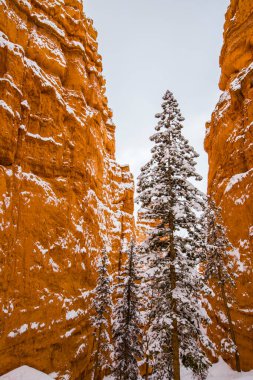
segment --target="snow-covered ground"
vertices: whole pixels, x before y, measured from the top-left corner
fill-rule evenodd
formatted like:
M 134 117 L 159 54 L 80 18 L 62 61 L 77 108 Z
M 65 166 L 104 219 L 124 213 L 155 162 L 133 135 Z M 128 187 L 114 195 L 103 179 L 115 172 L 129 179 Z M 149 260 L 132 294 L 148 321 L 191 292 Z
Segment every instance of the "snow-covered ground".
M 253 371 L 245 373 L 238 373 L 233 371 L 222 359 L 210 369 L 209 374 L 207 380 L 253 380 Z M 49 376 L 28 366 L 22 366 L 12 371 L 7 374 L 0 377 L 0 380 L 52 380 L 52 377 Z M 191 374 L 183 371 L 182 376 L 182 380 L 192 380 Z M 113 378 L 107 377 L 108 380 Z
M 28 366 L 22 366 L 0 377 L 1 380 L 52 380 L 52 378 L 45 374 L 39 371 Z
M 211 367 L 208 375 L 207 380 L 253 380 L 253 371 L 247 372 L 238 373 L 234 371 L 221 359 L 220 360 L 217 364 L 216 364 Z M 182 380 L 192 380 L 192 377 L 190 373 L 183 372 L 182 375 Z

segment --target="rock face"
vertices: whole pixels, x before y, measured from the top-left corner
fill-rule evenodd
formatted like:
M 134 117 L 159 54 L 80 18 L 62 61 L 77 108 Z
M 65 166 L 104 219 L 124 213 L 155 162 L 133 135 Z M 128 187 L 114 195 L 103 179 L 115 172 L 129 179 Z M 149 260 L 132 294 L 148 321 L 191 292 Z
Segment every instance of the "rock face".
M 97 51 L 96 34 L 91 21 L 84 16 L 81 2 L 77 0 L 1 0 L 0 5 L 0 113 L 1 117 L 0 140 L 0 367 L 0 375 L 21 365 L 29 365 L 47 373 L 54 372 L 57 379 L 89 379 L 90 355 L 92 340 L 89 325 L 89 291 L 95 286 L 95 264 L 104 240 L 107 245 L 113 268 L 117 263 L 122 241 L 128 239 L 133 229 L 133 179 L 128 167 L 118 165 L 115 161 L 115 127 L 111 120 L 112 115 L 105 96 L 105 82 L 102 76 L 101 58 Z
M 235 248 L 234 254 L 238 276 L 236 283 L 236 297 L 237 305 L 233 307 L 232 315 L 236 328 L 237 337 L 243 370 L 253 369 L 253 270 L 253 139 L 253 0 L 232 0 L 227 12 L 224 33 L 224 44 L 220 59 L 221 71 L 220 88 L 223 92 L 212 116 L 211 122 L 207 124 L 207 131 L 205 146 L 209 156 L 209 192 L 222 208 L 224 220 L 229 232 L 229 237 Z M 224 322 L 219 312 L 220 304 L 216 302 L 212 305 L 214 310 L 213 317 L 214 323 L 212 335 L 221 336 L 221 332 Z

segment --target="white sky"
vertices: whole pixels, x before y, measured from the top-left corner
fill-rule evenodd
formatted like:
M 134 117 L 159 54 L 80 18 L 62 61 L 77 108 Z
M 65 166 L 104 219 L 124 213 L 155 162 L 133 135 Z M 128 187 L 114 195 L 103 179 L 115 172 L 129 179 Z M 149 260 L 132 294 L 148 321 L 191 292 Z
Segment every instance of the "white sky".
M 117 159 L 119 163 L 124 164 L 128 163 L 136 178 L 142 165 L 149 160 L 151 144 L 148 137 L 153 133 L 156 122 L 154 115 L 159 112 L 163 94 L 168 89 L 173 92 L 179 103 L 183 115 L 186 119 L 184 133 L 200 155 L 198 170 L 204 177 L 200 188 L 206 192 L 207 172 L 207 156 L 204 151 L 203 144 L 205 129 L 205 122 L 209 120 L 219 96 L 218 84 L 220 72 L 219 65 L 219 56 L 222 44 L 222 37 L 225 12 L 230 0 L 84 0 L 84 12 L 94 20 L 94 25 L 98 32 L 99 51 L 103 58 L 104 75 L 107 81 L 107 94 L 110 106 L 114 113 L 114 121 L 116 125 Z

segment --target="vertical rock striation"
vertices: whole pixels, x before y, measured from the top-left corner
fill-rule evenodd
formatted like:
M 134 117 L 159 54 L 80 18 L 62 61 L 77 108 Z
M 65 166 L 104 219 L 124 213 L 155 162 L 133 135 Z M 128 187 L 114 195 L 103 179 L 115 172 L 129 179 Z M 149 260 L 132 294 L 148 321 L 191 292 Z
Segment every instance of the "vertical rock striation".
M 0 0 L 0 7 L 0 233 L 0 375 L 20 365 L 29 365 L 47 373 L 55 372 L 55 379 L 88 379 L 91 344 L 91 334 L 88 323 L 90 290 L 94 287 L 95 276 L 94 265 L 105 239 L 109 248 L 112 266 L 116 265 L 122 239 L 128 239 L 133 229 L 133 179 L 128 167 L 118 165 L 115 161 L 115 128 L 105 94 L 105 81 L 102 76 L 101 56 L 97 52 L 96 34 L 91 21 L 84 16 L 81 1 L 75 0 Z
M 253 122 L 253 0 L 232 0 L 227 12 L 224 33 L 224 44 L 220 60 L 221 71 L 220 88 L 223 92 L 212 116 L 211 122 L 207 124 L 205 147 L 209 157 L 209 192 L 222 208 L 224 220 L 229 232 L 229 237 L 235 248 L 234 253 L 236 263 L 234 268 L 238 275 L 236 282 L 236 300 L 237 304 L 233 306 L 232 315 L 235 326 L 243 370 L 253 369 L 253 268 Z M 222 335 L 222 327 L 226 326 L 221 310 L 221 306 L 218 302 L 214 302 L 212 315 L 214 323 L 211 329 L 213 335 L 217 337 L 217 342 Z

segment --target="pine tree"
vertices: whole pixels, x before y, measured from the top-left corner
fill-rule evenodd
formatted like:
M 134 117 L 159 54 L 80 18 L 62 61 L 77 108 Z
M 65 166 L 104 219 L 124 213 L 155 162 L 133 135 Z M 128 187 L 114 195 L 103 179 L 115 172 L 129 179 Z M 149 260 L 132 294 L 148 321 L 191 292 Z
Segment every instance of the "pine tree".
M 142 212 L 148 220 L 157 222 L 145 244 L 153 269 L 154 287 L 156 303 L 154 321 L 152 327 L 156 360 L 153 378 L 180 380 L 180 361 L 185 367 L 190 368 L 195 376 L 200 379 L 204 379 L 208 368 L 208 361 L 201 347 L 201 343 L 205 341 L 201 328 L 200 291 L 203 286 L 203 280 L 198 270 L 202 249 L 202 230 L 198 215 L 204 206 L 204 196 L 188 179 L 201 180 L 195 169 L 197 154 L 182 134 L 182 118 L 177 102 L 171 92 L 167 91 L 163 99 L 162 112 L 156 115 L 159 120 L 155 134 L 150 138 L 154 143 L 151 160 L 141 169 L 141 173 L 138 179 L 138 201 L 142 207 Z
M 233 248 L 227 236 L 227 232 L 222 220 L 221 211 L 216 205 L 214 201 L 209 198 L 205 212 L 203 216 L 203 222 L 205 226 L 206 234 L 206 240 L 205 244 L 206 252 L 206 257 L 205 276 L 206 280 L 213 279 L 216 283 L 216 284 L 220 290 L 222 299 L 229 328 L 229 332 L 233 343 L 232 348 L 232 352 L 234 352 L 235 357 L 236 371 L 241 372 L 240 358 L 233 324 L 229 305 L 232 301 L 231 291 L 229 291 L 234 284 L 234 279 L 230 273 L 229 268 L 232 265 L 233 261 L 229 255 L 229 251 Z
M 102 251 L 102 256 L 99 261 L 97 267 L 98 275 L 97 284 L 94 293 L 94 297 L 92 305 L 95 314 L 91 318 L 91 322 L 94 329 L 94 342 L 93 349 L 94 347 L 93 355 L 94 359 L 93 380 L 100 380 L 103 373 L 111 369 L 110 358 L 111 360 L 112 349 L 109 332 L 110 324 L 110 320 L 112 313 L 112 300 L 111 296 L 112 292 L 111 287 L 111 278 L 108 272 L 109 261 L 107 251 L 104 247 Z
M 138 311 L 138 288 L 137 284 L 138 278 L 136 271 L 136 260 L 135 245 L 133 240 L 127 253 L 128 257 L 127 261 L 122 267 L 121 273 L 118 284 L 116 285 L 117 293 L 117 303 L 114 312 L 113 332 L 114 348 L 114 375 L 116 380 L 137 380 L 139 375 L 138 363 L 137 360 L 141 357 L 142 353 L 140 342 L 140 323 Z

